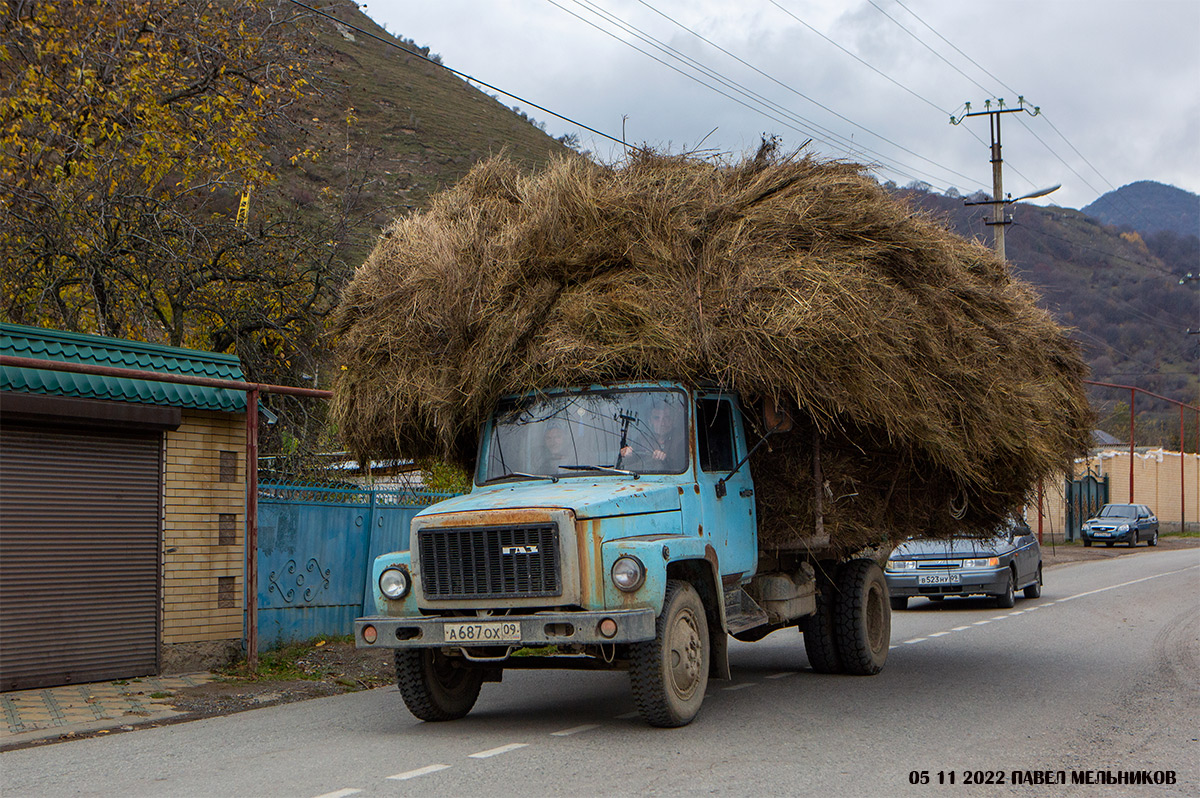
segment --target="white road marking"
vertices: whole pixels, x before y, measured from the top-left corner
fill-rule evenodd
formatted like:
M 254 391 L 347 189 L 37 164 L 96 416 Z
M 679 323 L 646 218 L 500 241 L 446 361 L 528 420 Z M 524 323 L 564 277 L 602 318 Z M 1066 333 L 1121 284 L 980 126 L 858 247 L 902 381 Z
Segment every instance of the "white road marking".
M 1104 592 L 1110 590 L 1135 584 L 1165 576 L 1181 573 L 1200 566 L 1188 566 L 1188 567 L 1092 590 L 1056 600 L 1046 602 L 987 619 L 974 622 L 969 625 L 957 626 L 948 631 L 930 633 L 927 638 L 916 638 L 904 641 L 904 645 L 919 643 L 926 639 L 939 637 L 950 633 L 968 630 L 973 626 L 981 626 L 996 621 L 1030 612 L 1059 603 Z M 765 677 L 768 678 L 779 678 L 781 674 Z M 889 650 L 895 649 L 899 645 L 890 645 Z
M 639 717 L 640 713 L 638 711 L 634 711 L 615 716 L 614 719 L 623 720 L 633 719 Z
M 340 790 L 335 791 L 316 796 L 316 798 L 345 798 L 345 797 L 363 792 L 363 790 L 354 788 L 345 788 Z
M 407 780 L 421 776 L 441 771 L 452 767 L 446 764 L 435 764 L 421 768 L 386 777 L 391 780 Z
M 1200 566 L 1190 566 L 1187 568 L 1179 569 L 1174 571 L 1166 572 L 1097 589 L 1078 594 L 1057 600 L 1060 602 L 1067 602 L 1079 598 L 1139 583 L 1166 576 L 1180 573 Z
M 586 724 L 551 733 L 551 736 L 561 737 L 565 737 L 599 728 L 599 724 Z
M 528 744 L 522 743 L 514 743 L 475 753 L 469 755 L 469 758 L 483 759 L 499 755 L 528 746 Z
M 782 673 L 771 674 L 764 677 L 770 679 L 780 679 L 785 678 L 796 675 L 796 672 L 780 672 Z
M 740 690 L 746 688 L 755 686 L 754 683 L 741 683 L 735 685 L 724 687 L 723 690 L 728 691 L 733 691 Z

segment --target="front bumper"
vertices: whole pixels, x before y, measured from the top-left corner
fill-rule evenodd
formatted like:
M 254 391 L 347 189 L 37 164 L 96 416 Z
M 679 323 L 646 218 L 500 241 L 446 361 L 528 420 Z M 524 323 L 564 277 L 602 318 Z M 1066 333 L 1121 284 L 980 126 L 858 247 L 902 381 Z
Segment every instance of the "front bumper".
M 465 643 L 446 640 L 445 625 L 449 623 L 475 622 L 486 623 L 506 622 L 520 624 L 520 640 L 483 644 L 515 647 L 578 644 L 605 644 L 642 642 L 654 639 L 656 615 L 652 608 L 610 611 L 544 612 L 522 615 L 490 616 L 444 616 L 398 617 L 377 616 L 358 618 L 354 623 L 356 648 L 461 648 Z M 608 618 L 616 623 L 616 633 L 609 638 L 599 632 L 600 623 Z M 365 626 L 373 626 L 376 632 L 375 643 L 369 643 L 362 634 Z
M 964 596 L 971 595 L 999 595 L 1004 594 L 1011 569 L 1006 566 L 977 570 L 950 571 L 928 570 L 923 573 L 886 571 L 885 577 L 890 595 L 896 597 L 945 596 L 950 595 Z M 953 584 L 919 584 L 919 576 L 949 577 L 955 575 L 959 577 L 960 582 Z
M 1102 530 L 1081 531 L 1081 538 L 1095 543 L 1127 543 L 1134 539 L 1138 533 L 1136 529 L 1131 529 L 1125 532 L 1121 532 Z

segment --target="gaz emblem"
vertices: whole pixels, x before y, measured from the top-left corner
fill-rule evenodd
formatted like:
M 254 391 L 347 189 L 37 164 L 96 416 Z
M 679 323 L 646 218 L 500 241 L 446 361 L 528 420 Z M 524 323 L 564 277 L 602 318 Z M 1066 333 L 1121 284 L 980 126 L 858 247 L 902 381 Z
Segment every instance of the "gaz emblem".
M 539 554 L 539 547 L 536 545 L 509 545 L 500 547 L 502 555 L 535 554 Z

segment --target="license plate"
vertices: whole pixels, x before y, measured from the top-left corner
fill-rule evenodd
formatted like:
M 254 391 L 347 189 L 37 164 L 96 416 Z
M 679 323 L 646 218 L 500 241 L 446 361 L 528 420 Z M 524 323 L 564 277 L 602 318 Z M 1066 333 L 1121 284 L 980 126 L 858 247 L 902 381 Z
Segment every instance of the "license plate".
M 448 642 L 463 643 L 478 643 L 519 642 L 521 638 L 521 628 L 519 622 L 456 622 L 443 624 L 444 641 Z
M 1091 533 L 1093 537 L 1110 537 L 1112 533 L 1105 531 L 1095 531 Z
M 924 574 L 918 576 L 918 585 L 924 585 L 961 584 L 961 574 Z

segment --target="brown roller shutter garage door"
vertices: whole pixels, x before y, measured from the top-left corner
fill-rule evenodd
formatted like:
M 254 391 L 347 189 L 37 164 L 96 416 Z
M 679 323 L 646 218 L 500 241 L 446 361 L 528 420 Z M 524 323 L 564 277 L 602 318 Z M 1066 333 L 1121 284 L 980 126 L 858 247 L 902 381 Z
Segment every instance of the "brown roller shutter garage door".
M 157 673 L 158 662 L 160 434 L 77 431 L 9 424 L 0 427 L 0 689 L 6 690 L 103 680 Z

